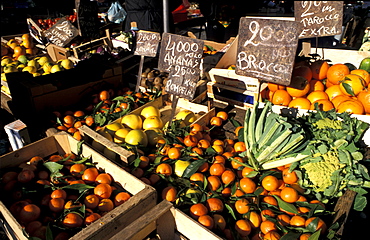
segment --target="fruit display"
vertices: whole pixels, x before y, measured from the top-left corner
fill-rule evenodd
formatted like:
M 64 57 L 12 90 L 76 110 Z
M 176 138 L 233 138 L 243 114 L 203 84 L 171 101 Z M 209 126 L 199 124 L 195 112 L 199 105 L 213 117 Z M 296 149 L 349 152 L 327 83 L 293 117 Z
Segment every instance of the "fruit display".
M 72 153 L 68 153 L 63 155 L 55 154 L 43 158 L 39 156 L 33 156 L 29 161 L 7 171 L 2 173 L 1 184 L 1 189 L 7 194 L 2 194 L 1 200 L 6 205 L 10 212 L 24 229 L 24 233 L 28 238 L 49 239 L 66 239 L 72 236 L 116 208 L 123 204 L 131 198 L 132 194 L 128 192 L 120 186 L 112 175 L 99 168 L 91 161 L 91 157 L 80 156 Z
M 36 23 L 39 28 L 43 30 L 46 30 L 53 26 L 53 25 L 62 18 L 58 17 L 56 18 L 38 19 Z M 77 19 L 77 12 L 73 12 L 75 13 L 72 15 L 65 15 L 66 19 L 72 23 L 75 23 Z M 33 28 L 35 27 L 33 26 L 32 26 Z
M 158 92 L 159 91 L 164 92 L 165 87 L 168 79 L 168 73 L 157 70 L 156 69 L 146 68 L 143 72 L 141 76 L 141 80 L 140 85 L 146 89 L 150 90 L 154 92 Z
M 368 71 L 369 58 L 364 58 L 358 68 L 352 64 L 345 64 L 341 63 L 331 64 L 324 60 L 314 58 L 309 61 L 302 61 L 295 64 L 292 75 L 292 79 L 296 78 L 301 80 L 303 85 L 298 88 L 291 86 L 285 86 L 273 83 L 268 83 L 267 89 L 261 92 L 264 99 L 268 100 L 277 105 L 309 110 L 313 110 L 316 103 L 323 110 L 335 109 L 339 113 L 346 112 L 359 115 L 370 114 L 370 93 L 368 89 L 370 82 L 370 75 Z
M 33 39 L 29 33 L 25 33 L 18 37 L 15 37 L 7 40 L 2 38 L 1 43 L 1 57 L 7 56 L 12 58 L 13 60 L 17 60 L 19 56 L 24 55 L 31 57 L 38 54 L 39 50 L 36 47 L 34 43 Z
M 61 111 L 54 111 L 51 115 L 51 122 L 56 129 L 60 131 L 64 131 L 70 134 L 78 140 L 82 139 L 78 128 L 84 125 L 88 126 L 97 131 L 101 128 L 129 113 L 133 110 L 159 97 L 161 95 L 150 93 L 134 92 L 126 88 L 114 90 L 110 88 L 94 94 L 82 101 L 87 104 L 80 106 L 75 106 L 75 109 L 72 108 Z

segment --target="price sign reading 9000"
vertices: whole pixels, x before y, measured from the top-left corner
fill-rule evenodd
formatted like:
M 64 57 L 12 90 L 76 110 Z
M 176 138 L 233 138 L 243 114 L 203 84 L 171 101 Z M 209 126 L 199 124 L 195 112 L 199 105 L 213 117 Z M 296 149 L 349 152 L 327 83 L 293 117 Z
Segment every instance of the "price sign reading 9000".
M 280 20 L 276 19 L 254 18 L 241 18 L 240 23 L 236 64 L 236 74 L 257 78 L 262 81 L 278 83 L 284 85 L 289 85 L 296 51 L 298 42 L 297 29 L 297 23 L 293 21 Z

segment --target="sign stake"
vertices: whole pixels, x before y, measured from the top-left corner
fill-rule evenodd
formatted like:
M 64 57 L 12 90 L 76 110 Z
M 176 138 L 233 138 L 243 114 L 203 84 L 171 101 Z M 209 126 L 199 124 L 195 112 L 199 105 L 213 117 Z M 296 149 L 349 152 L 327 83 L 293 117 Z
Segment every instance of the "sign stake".
M 135 91 L 137 92 L 139 91 L 139 87 L 141 82 L 141 77 L 143 69 L 144 60 L 145 56 L 143 55 L 141 55 L 139 67 L 139 69 L 138 73 L 136 86 Z

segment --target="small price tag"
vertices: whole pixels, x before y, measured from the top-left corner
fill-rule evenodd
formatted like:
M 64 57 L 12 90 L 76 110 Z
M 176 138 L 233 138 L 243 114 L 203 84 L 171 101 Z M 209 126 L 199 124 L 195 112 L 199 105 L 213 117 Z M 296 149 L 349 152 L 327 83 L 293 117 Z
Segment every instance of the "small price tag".
M 299 31 L 299 38 L 308 38 L 315 37 L 332 36 L 336 35 L 341 34 L 342 30 L 343 14 L 343 1 L 294 1 L 294 12 L 295 18 L 298 23 Z
M 140 55 L 150 57 L 155 57 L 157 54 L 159 44 L 160 40 L 160 34 L 156 32 L 143 31 L 141 30 L 137 32 L 136 39 L 136 49 L 135 47 L 134 55 Z
M 78 30 L 70 21 L 65 18 L 67 17 L 63 17 L 58 21 L 50 28 L 49 29 L 44 31 L 44 36 L 52 43 L 60 47 L 64 47 L 65 46 L 73 39 L 77 36 L 78 36 Z
M 176 65 L 171 67 L 171 69 L 168 80 L 165 87 L 166 92 L 177 96 L 185 99 L 192 100 L 194 97 L 198 80 L 199 80 L 200 70 L 195 68 L 190 68 L 183 66 Z

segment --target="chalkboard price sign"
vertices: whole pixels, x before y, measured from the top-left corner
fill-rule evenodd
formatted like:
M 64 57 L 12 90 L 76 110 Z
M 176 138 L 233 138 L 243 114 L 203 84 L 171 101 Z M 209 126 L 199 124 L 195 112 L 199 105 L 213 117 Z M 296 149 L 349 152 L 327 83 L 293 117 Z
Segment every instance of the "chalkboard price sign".
M 288 86 L 290 84 L 293 67 L 298 41 L 297 22 L 286 20 L 279 18 L 259 18 L 245 17 L 240 19 L 239 35 L 238 40 L 236 67 L 236 74 L 257 78 L 261 81 L 272 82 Z
M 134 55 L 140 55 L 150 57 L 155 57 L 157 54 L 159 44 L 160 40 L 160 34 L 156 32 L 143 31 L 141 30 L 137 32 L 136 39 L 136 46 L 135 50 Z
M 169 78 L 166 84 L 165 88 L 166 92 L 185 99 L 192 100 L 194 97 L 198 80 L 199 80 L 200 72 L 199 68 L 190 68 L 185 66 L 175 65 L 177 66 L 172 66 L 170 71 Z
M 58 21 L 50 28 L 49 29 L 44 31 L 44 35 L 48 40 L 50 42 L 60 47 L 64 47 L 66 45 L 73 39 L 78 35 L 78 30 L 71 22 L 66 19 L 66 17 L 63 17 Z
M 343 1 L 294 1 L 295 18 L 299 25 L 299 38 L 321 37 L 326 36 L 332 36 L 340 34 L 342 32 L 343 12 Z
M 86 38 L 96 39 L 100 37 L 99 34 L 99 25 L 98 12 L 97 5 L 96 1 L 84 0 L 76 0 L 75 3 L 77 11 L 77 19 L 78 27 L 80 32 L 78 33 L 83 37 L 88 37 Z

